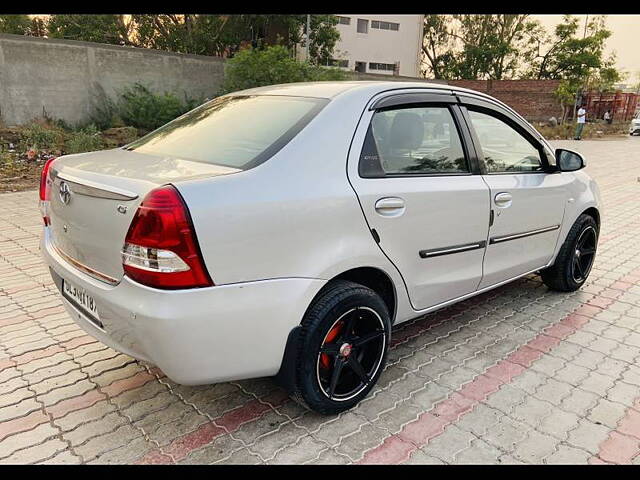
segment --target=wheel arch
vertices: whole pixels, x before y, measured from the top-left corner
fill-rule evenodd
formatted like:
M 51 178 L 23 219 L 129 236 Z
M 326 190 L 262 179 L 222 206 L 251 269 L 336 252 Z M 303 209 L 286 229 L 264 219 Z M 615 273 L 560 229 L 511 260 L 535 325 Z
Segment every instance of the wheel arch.
M 593 217 L 597 224 L 599 231 L 601 225 L 600 214 L 599 210 L 594 206 L 592 206 L 581 212 L 581 214 L 585 214 L 590 216 Z
M 366 286 L 376 292 L 384 301 L 388 309 L 392 325 L 394 324 L 396 316 L 397 304 L 397 294 L 395 285 L 387 273 L 376 267 L 357 267 L 346 271 L 332 278 L 328 283 L 338 280 L 346 280 Z
M 390 276 L 383 270 L 377 267 L 365 266 L 363 267 L 357 267 L 346 270 L 334 276 L 318 291 L 309 304 L 307 310 L 329 285 L 338 280 L 346 280 L 363 285 L 373 290 L 380 295 L 387 306 L 391 320 L 391 326 L 395 321 L 397 311 L 398 299 L 396 287 Z M 280 369 L 273 379 L 290 393 L 292 391 L 294 370 L 294 359 L 301 329 L 301 325 L 297 325 L 290 332 L 288 336 Z

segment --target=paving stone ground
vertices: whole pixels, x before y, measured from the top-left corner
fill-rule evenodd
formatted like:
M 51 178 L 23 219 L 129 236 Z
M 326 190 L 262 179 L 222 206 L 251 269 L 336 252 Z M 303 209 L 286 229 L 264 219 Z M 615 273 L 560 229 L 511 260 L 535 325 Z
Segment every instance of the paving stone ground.
M 356 408 L 335 417 L 325 417 L 303 410 L 267 378 L 196 387 L 178 386 L 154 368 L 108 348 L 82 332 L 66 314 L 38 251 L 41 228 L 36 191 L 0 195 L 0 463 L 287 463 L 304 464 L 397 463 L 428 464 L 457 463 L 640 463 L 640 256 L 640 137 L 603 141 L 555 142 L 586 154 L 589 173 L 600 183 L 604 205 L 599 251 L 588 282 L 580 291 L 568 294 L 550 292 L 534 275 L 395 328 L 389 363 L 373 392 Z

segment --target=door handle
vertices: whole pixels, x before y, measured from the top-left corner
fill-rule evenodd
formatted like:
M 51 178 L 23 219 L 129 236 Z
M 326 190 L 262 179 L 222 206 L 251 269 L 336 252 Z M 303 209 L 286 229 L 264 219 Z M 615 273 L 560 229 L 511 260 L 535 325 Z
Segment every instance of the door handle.
M 403 199 L 398 197 L 386 197 L 378 200 L 375 204 L 375 209 L 378 214 L 389 217 L 398 216 L 404 213 L 405 207 L 405 203 Z
M 494 198 L 494 201 L 496 206 L 502 208 L 506 208 L 512 205 L 512 196 L 510 193 L 506 192 L 502 192 L 497 194 Z

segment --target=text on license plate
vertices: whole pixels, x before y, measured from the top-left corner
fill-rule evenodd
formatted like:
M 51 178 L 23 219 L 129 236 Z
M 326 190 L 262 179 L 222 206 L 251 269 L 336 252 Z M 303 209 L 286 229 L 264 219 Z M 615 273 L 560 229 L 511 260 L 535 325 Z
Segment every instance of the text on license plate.
M 84 291 L 84 289 L 77 287 L 63 279 L 63 293 L 81 307 L 88 313 L 97 319 L 99 318 L 96 304 L 94 299 Z

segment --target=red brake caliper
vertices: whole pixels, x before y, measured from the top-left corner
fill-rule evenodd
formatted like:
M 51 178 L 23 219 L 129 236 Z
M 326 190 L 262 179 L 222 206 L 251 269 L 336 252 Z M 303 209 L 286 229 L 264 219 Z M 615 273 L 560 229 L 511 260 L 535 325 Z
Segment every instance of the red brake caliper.
M 343 327 L 343 322 L 340 322 L 334 326 L 327 335 L 323 346 L 328 343 L 331 343 L 339 334 Z M 331 366 L 330 356 L 324 353 L 322 353 L 320 357 L 320 363 L 323 368 L 327 369 Z

